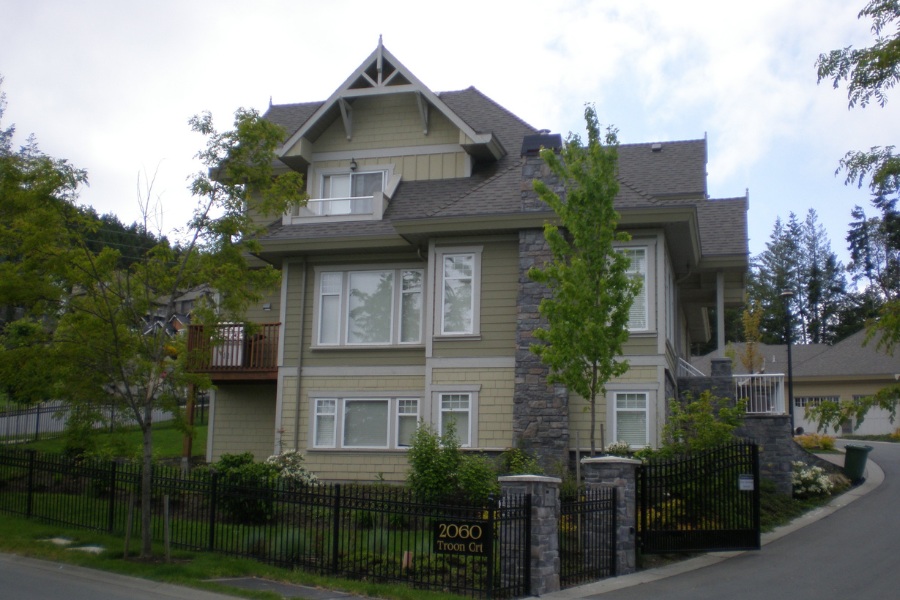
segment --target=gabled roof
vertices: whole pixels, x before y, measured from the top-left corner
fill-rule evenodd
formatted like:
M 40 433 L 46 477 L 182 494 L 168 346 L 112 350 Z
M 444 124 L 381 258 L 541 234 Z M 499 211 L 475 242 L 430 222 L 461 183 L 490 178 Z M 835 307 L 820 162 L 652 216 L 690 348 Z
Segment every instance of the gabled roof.
M 478 157 L 498 159 L 507 153 L 489 128 L 478 129 L 448 106 L 442 99 L 428 88 L 384 47 L 380 36 L 378 46 L 326 101 L 318 104 L 293 105 L 294 109 L 291 115 L 282 110 L 277 118 L 283 118 L 288 137 L 277 153 L 281 157 L 286 157 L 293 147 L 303 138 L 313 141 L 339 116 L 343 121 L 347 140 L 352 139 L 353 132 L 352 101 L 357 97 L 404 93 L 414 94 L 417 98 L 424 131 L 428 132 L 431 110 L 437 110 L 458 128 L 471 141 L 463 146 L 466 151 Z M 295 127 L 301 117 L 306 117 Z
M 379 42 L 378 46 L 326 101 L 271 106 L 265 117 L 283 126 L 288 134 L 281 153 L 289 152 L 302 138 L 308 147 L 321 129 L 341 118 L 352 137 L 352 103 L 355 97 L 412 92 L 419 100 L 418 107 L 426 127 L 428 110 L 438 110 L 475 143 L 462 145 L 474 158 L 471 177 L 431 180 L 403 180 L 392 195 L 381 220 L 362 221 L 273 223 L 267 236 L 261 239 L 265 250 L 262 256 L 271 260 L 295 252 L 317 252 L 364 247 L 366 243 L 386 248 L 410 247 L 435 234 L 513 231 L 522 227 L 540 227 L 553 213 L 532 205 L 525 209 L 522 192 L 530 187 L 522 176 L 523 159 L 518 153 L 525 137 L 537 134 L 538 130 L 472 87 L 461 90 L 435 93 L 430 91 Z M 724 257 L 713 268 L 745 269 L 749 253 L 747 243 L 747 199 L 708 200 L 706 187 L 707 143 L 705 139 L 619 145 L 619 193 L 615 201 L 622 227 L 634 230 L 645 228 L 664 229 L 674 245 L 672 258 L 681 273 L 689 272 L 710 256 Z M 281 160 L 295 168 L 305 168 L 300 155 L 295 152 Z

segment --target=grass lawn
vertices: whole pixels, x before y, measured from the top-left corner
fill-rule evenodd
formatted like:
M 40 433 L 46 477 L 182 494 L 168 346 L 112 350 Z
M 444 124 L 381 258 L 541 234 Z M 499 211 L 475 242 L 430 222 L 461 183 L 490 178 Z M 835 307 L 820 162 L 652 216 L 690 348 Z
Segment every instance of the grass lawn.
M 270 592 L 256 592 L 240 590 L 207 580 L 221 578 L 254 577 L 394 600 L 460 600 L 461 596 L 446 593 L 428 592 L 401 585 L 381 584 L 319 576 L 299 571 L 277 568 L 249 559 L 241 559 L 210 553 L 173 550 L 171 563 L 163 560 L 164 550 L 161 545 L 154 545 L 155 560 L 140 560 L 134 557 L 140 541 L 132 540 L 130 558 L 124 558 L 124 543 L 122 538 L 80 529 L 68 529 L 59 525 L 47 524 L 4 514 L 0 516 L 0 551 L 58 562 L 70 564 L 179 585 L 184 585 L 246 598 L 281 600 L 281 595 Z M 100 554 L 94 554 L 68 549 L 45 540 L 62 537 L 73 542 L 69 547 L 98 546 L 104 549 Z
M 95 452 L 101 455 L 136 457 L 141 456 L 142 436 L 138 427 L 121 429 L 112 433 L 98 431 L 91 441 L 96 444 Z M 170 459 L 182 457 L 184 433 L 171 422 L 164 422 L 153 425 L 153 439 L 154 455 L 160 459 Z M 67 447 L 65 437 L 60 437 L 32 442 L 17 446 L 47 453 L 63 453 Z M 194 436 L 192 446 L 192 458 L 205 458 L 208 426 L 198 424 L 194 429 Z

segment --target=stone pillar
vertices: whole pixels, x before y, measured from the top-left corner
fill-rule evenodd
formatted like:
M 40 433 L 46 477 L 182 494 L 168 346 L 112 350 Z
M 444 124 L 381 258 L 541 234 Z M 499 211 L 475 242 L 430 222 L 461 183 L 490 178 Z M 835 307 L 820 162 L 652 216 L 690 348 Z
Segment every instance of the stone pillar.
M 581 462 L 586 486 L 590 489 L 598 487 L 611 486 L 618 489 L 616 501 L 616 576 L 635 572 L 636 568 L 637 534 L 637 470 L 642 461 L 614 456 L 602 456 L 604 457 L 583 458 Z
M 561 478 L 527 475 L 499 477 L 502 495 L 513 494 L 517 495 L 532 494 L 531 537 L 530 592 L 534 597 L 560 590 L 560 559 L 558 537 L 558 528 L 560 517 L 560 490 Z M 520 552 L 503 550 L 504 555 L 516 557 L 521 556 Z
M 538 311 L 539 302 L 550 293 L 545 286 L 530 280 L 526 272 L 533 266 L 539 266 L 549 259 L 549 250 L 541 230 L 522 230 L 519 235 L 519 288 L 517 308 L 516 355 L 513 424 L 514 444 L 535 453 L 542 467 L 547 471 L 560 463 L 568 464 L 569 451 L 568 391 L 563 385 L 549 385 L 546 380 L 549 370 L 530 349 L 530 345 L 535 341 L 533 335 L 535 329 L 545 324 Z

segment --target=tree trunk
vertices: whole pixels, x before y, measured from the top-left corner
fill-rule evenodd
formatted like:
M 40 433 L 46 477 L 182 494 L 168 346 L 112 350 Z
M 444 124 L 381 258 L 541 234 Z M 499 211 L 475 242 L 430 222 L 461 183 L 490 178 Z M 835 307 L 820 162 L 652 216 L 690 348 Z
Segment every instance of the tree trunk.
M 143 447 L 141 485 L 141 558 L 148 558 L 152 556 L 152 505 L 152 460 L 153 456 L 152 437 L 152 404 L 147 404 L 144 410 L 144 419 L 141 427 L 143 436 Z

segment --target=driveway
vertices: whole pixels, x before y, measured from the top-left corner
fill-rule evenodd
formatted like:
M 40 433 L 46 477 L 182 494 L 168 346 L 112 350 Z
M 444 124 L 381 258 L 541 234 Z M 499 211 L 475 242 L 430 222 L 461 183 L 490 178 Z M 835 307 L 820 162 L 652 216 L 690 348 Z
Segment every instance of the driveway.
M 820 509 L 819 519 L 770 541 L 759 551 L 734 554 L 727 558 L 708 555 L 665 568 L 659 574 L 648 571 L 545 595 L 545 599 L 595 598 L 602 600 L 625 600 L 655 598 L 670 600 L 753 600 L 764 599 L 819 600 L 837 598 L 882 600 L 900 597 L 900 518 L 897 513 L 900 500 L 900 444 L 870 443 L 874 449 L 868 456 L 877 466 L 869 465 L 868 486 L 878 481 L 878 466 L 885 473 L 883 483 L 851 502 L 852 497 L 837 499 L 838 510 Z M 656 575 L 673 575 L 653 580 Z

